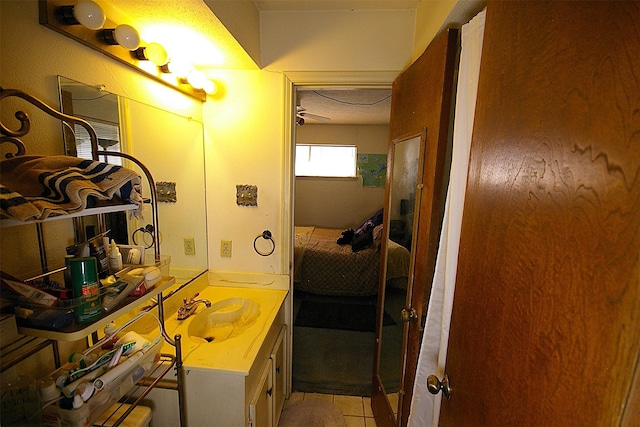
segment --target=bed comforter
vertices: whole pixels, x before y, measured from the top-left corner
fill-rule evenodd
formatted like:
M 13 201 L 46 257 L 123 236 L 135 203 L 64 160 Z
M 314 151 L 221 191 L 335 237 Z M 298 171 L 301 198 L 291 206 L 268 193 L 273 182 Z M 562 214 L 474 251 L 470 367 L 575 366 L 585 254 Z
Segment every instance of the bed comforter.
M 351 245 L 337 245 L 337 240 L 341 235 L 342 230 L 313 227 L 295 227 L 294 266 L 294 281 L 296 290 L 307 292 L 319 295 L 346 296 L 371 296 L 377 294 L 379 285 L 380 259 L 380 240 L 375 240 L 373 246 L 353 253 Z M 409 267 L 409 251 L 389 240 L 389 253 L 390 259 L 387 277 L 400 278 L 407 276 Z

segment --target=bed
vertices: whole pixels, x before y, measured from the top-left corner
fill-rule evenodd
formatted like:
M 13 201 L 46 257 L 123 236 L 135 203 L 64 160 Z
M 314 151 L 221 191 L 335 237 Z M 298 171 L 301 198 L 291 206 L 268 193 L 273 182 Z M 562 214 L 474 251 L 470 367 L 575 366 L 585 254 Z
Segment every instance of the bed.
M 345 296 L 371 296 L 377 294 L 379 285 L 380 261 L 380 239 L 374 239 L 373 245 L 361 250 L 354 252 L 351 245 L 345 244 L 341 245 L 336 242 L 341 237 L 343 230 L 314 227 L 301 227 L 295 226 L 294 262 L 294 289 L 318 295 Z M 396 287 L 405 287 L 409 268 L 409 251 L 399 244 L 388 240 L 389 259 L 387 273 L 387 283 Z

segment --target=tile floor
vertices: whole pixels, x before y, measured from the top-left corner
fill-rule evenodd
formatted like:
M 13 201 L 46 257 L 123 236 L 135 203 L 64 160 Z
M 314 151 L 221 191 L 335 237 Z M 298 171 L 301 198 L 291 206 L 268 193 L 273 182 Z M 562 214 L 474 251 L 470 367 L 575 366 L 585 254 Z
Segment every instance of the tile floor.
M 335 395 L 312 393 L 293 392 L 285 403 L 285 407 L 289 404 L 306 399 L 323 399 L 328 401 L 340 408 L 345 418 L 347 427 L 376 427 L 376 424 L 371 407 L 371 397 L 351 396 Z M 390 400 L 393 405 L 393 398 L 397 399 L 397 395 L 390 395 Z

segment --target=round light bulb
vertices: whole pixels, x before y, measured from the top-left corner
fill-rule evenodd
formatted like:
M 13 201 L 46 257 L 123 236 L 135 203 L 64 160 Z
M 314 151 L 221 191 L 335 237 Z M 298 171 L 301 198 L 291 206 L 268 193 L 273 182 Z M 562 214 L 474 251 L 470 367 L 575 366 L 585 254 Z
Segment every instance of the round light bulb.
M 189 73 L 190 69 L 190 65 L 184 61 L 176 60 L 171 59 L 166 65 L 166 70 L 174 75 L 179 78 L 186 78 Z
M 121 46 L 131 51 L 135 50 L 139 47 L 140 43 L 140 38 L 138 32 L 132 26 L 125 24 L 116 27 L 114 31 L 113 36 L 116 42 Z
M 206 79 L 203 86 L 203 90 L 209 95 L 213 95 L 217 92 L 217 88 L 216 84 L 212 80 Z
M 165 65 L 169 61 L 168 55 L 166 51 L 163 46 L 157 43 L 149 43 L 145 48 L 145 57 L 150 61 L 159 67 Z
M 101 7 L 95 2 L 87 0 L 80 0 L 73 6 L 73 15 L 79 23 L 87 28 L 94 30 L 98 30 L 102 28 L 105 22 L 106 17 Z
M 187 81 L 193 88 L 198 89 L 203 89 L 206 79 L 203 73 L 197 70 L 194 70 L 190 71 L 187 77 Z

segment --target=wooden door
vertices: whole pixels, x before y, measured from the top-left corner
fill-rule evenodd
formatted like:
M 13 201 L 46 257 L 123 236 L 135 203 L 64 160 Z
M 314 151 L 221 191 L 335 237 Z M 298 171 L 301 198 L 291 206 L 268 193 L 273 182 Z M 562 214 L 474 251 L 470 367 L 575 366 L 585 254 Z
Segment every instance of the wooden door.
M 640 404 L 637 366 L 640 344 L 640 2 L 586 2 L 494 1 L 488 5 L 466 200 L 464 210 L 458 270 L 446 369 L 452 388 L 452 400 L 442 402 L 440 426 L 600 426 L 639 425 L 631 419 Z
M 411 401 L 422 332 L 422 319 L 426 314 L 437 249 L 444 204 L 448 171 L 448 144 L 450 140 L 449 130 L 456 58 L 458 47 L 458 29 L 449 29 L 440 34 L 417 60 L 393 82 L 389 140 L 391 148 L 395 142 L 417 135 L 423 135 L 421 143 L 425 145 L 420 151 L 424 153 L 422 177 L 420 202 L 416 235 L 413 288 L 408 293 L 407 306 L 416 310 L 418 321 L 409 322 L 405 327 L 404 352 L 400 396 L 400 408 L 391 408 L 377 371 L 380 353 L 380 332 L 383 310 L 378 309 L 378 325 L 374 364 L 372 404 L 378 426 L 397 425 L 406 425 Z M 379 292 L 378 307 L 384 307 L 384 291 L 385 283 L 383 278 Z M 393 415 L 397 410 L 400 415 L 397 421 Z M 387 187 L 386 203 L 388 207 L 389 191 Z

